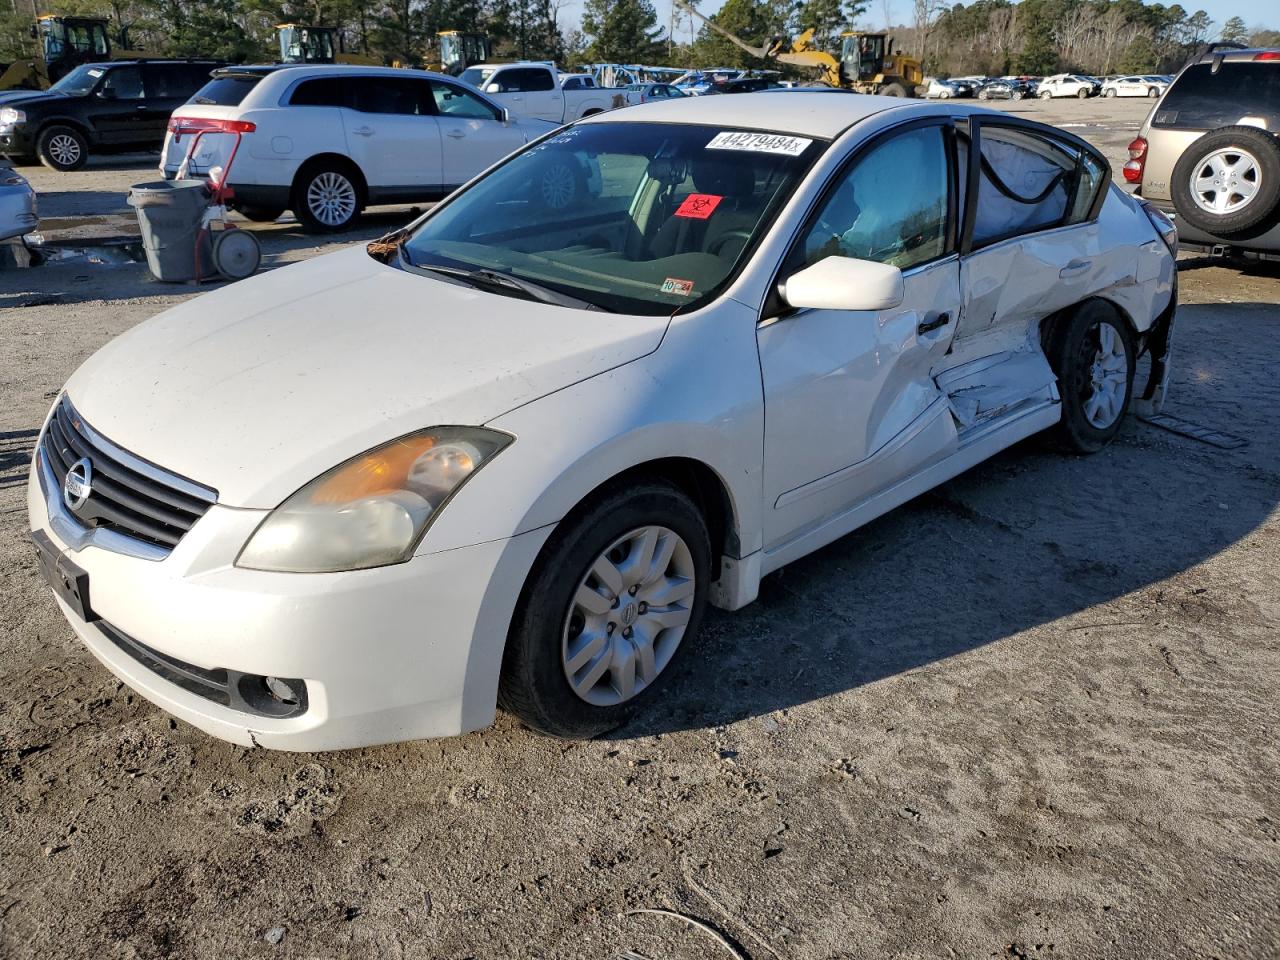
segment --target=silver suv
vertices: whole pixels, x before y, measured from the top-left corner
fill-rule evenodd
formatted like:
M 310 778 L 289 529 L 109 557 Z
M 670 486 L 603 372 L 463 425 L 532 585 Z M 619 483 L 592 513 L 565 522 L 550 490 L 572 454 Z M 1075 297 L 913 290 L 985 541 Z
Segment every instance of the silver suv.
M 1243 49 L 1215 45 L 1184 68 L 1144 121 L 1138 136 L 1129 146 L 1130 161 L 1123 167 L 1126 181 L 1139 184 L 1138 193 L 1175 219 L 1184 248 L 1247 254 L 1280 260 L 1280 49 Z

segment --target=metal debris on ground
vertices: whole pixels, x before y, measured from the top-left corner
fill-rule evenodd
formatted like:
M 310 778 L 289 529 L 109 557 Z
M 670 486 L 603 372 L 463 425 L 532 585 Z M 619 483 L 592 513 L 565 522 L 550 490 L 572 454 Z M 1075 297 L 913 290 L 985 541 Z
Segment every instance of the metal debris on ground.
M 711 925 L 686 914 L 662 908 L 637 908 L 626 912 L 626 916 L 645 914 L 674 917 L 702 931 L 711 937 L 733 956 L 739 960 L 749 960 L 749 958 L 730 942 L 728 938 L 717 929 Z
M 1248 445 L 1247 439 L 1199 425 L 1165 413 L 1148 416 L 1138 416 L 1139 420 L 1173 433 L 1226 450 L 1238 449 Z

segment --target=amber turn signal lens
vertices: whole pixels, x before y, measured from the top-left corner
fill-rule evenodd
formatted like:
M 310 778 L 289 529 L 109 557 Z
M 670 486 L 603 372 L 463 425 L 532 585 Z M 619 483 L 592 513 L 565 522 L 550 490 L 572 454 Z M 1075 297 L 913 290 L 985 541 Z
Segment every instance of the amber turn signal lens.
M 436 444 L 435 438 L 428 436 L 411 436 L 366 454 L 350 462 L 323 480 L 316 488 L 311 499 L 312 504 L 345 504 L 369 497 L 404 489 L 410 470 L 418 458 Z

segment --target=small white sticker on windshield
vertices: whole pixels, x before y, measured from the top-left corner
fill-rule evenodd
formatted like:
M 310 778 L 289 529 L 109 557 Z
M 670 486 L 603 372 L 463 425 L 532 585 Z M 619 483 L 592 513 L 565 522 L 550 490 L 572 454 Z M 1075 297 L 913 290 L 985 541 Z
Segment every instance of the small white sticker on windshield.
M 100 69 L 91 69 L 87 71 L 90 76 L 95 78 L 95 79 L 100 77 L 103 75 L 104 71 Z
M 706 145 L 706 149 L 734 150 L 798 156 L 812 143 L 812 139 L 792 136 L 762 133 L 725 132 L 717 135 Z

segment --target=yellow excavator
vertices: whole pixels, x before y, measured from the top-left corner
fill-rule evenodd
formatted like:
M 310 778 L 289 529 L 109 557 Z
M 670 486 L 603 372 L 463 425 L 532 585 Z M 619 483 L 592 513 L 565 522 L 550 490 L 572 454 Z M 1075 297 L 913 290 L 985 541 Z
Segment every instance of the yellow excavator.
M 369 55 L 346 51 L 341 34 L 336 27 L 287 23 L 277 25 L 280 62 L 288 64 L 350 64 L 366 66 L 383 65 L 381 60 Z
M 766 46 L 755 47 L 709 19 L 682 0 L 674 1 L 712 30 L 755 58 L 773 60 L 818 71 L 819 78 L 806 85 L 837 87 L 862 93 L 904 97 L 917 97 L 916 88 L 924 82 L 921 61 L 901 52 L 893 53 L 893 40 L 883 33 L 849 31 L 843 32 L 840 58 L 817 48 L 813 43 L 814 29 L 806 30 L 793 40 L 780 37 L 771 39 Z
M 113 38 L 109 32 L 109 20 L 100 18 L 41 15 L 31 28 L 30 35 L 36 43 L 35 56 L 17 60 L 0 71 L 0 90 L 26 89 L 31 90 L 45 90 L 80 64 L 117 59 L 132 59 L 146 55 L 139 51 L 130 49 L 126 32 L 123 28 Z M 118 45 L 113 49 L 112 40 Z
M 438 61 L 427 64 L 427 69 L 453 76 L 459 75 L 470 66 L 480 63 L 490 62 L 492 55 L 491 41 L 486 35 L 455 30 L 446 30 L 437 32 L 439 56 Z

